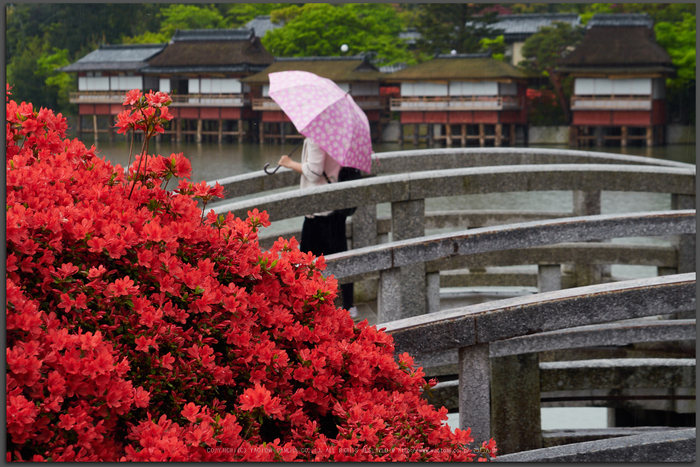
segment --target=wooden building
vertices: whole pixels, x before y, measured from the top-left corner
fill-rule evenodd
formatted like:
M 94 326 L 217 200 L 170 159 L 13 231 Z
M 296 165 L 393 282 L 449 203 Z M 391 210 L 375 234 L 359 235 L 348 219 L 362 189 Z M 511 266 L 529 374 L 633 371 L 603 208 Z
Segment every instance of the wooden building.
M 241 82 L 242 78 L 261 71 L 273 62 L 273 57 L 264 47 L 253 31 L 248 29 L 203 29 L 177 31 L 164 51 L 148 61 L 148 65 L 142 69 L 146 79 L 157 80 L 160 91 L 173 92 L 171 111 L 174 115 L 170 132 L 175 134 L 175 141 L 181 141 L 184 135 L 193 135 L 197 143 L 202 141 L 203 136 L 211 136 L 221 142 L 226 135 L 237 136 L 240 142 L 246 134 L 244 122 L 252 123 L 253 115 L 247 95 L 248 87 Z
M 289 138 L 302 138 L 283 111 L 269 96 L 269 73 L 285 71 L 306 71 L 334 81 L 340 88 L 351 93 L 354 100 L 367 116 L 369 121 L 373 139 L 377 140 L 381 134 L 381 115 L 386 106 L 385 99 L 381 98 L 379 89 L 382 73 L 364 56 L 351 56 L 349 57 L 298 57 L 286 58 L 276 57 L 274 61 L 267 69 L 240 81 L 251 86 L 252 109 L 259 112 L 259 137 L 261 142 L 267 139 L 284 141 Z
M 527 126 L 526 91 L 526 73 L 509 64 L 493 59 L 490 54 L 474 54 L 439 55 L 429 61 L 386 75 L 385 82 L 400 83 L 401 96 L 390 100 L 390 109 L 400 113 L 400 142 L 404 139 L 404 126 L 413 125 L 413 143 L 418 144 L 420 125 L 427 125 L 427 140 L 430 145 L 435 140 L 445 140 L 448 147 L 457 139 L 464 146 L 473 141 L 483 146 L 492 141 L 495 146 L 501 146 L 505 140 L 511 145 L 515 142 L 516 126 Z
M 638 140 L 649 146 L 663 142 L 666 121 L 665 80 L 675 74 L 670 55 L 654 40 L 653 21 L 645 14 L 596 14 L 588 23 L 584 39 L 580 45 L 560 62 L 559 72 L 574 77 L 574 91 L 571 99 L 572 121 L 570 128 L 571 145 L 594 144 L 601 146 L 610 141 L 619 141 L 624 148 L 630 141 Z
M 169 108 L 175 117 L 165 131 L 178 141 L 188 137 L 199 143 L 205 136 L 220 142 L 228 135 L 242 140 L 246 134 L 244 122 L 253 118 L 247 87 L 240 79 L 265 69 L 273 60 L 252 30 L 244 29 L 177 30 L 168 44 L 134 45 L 104 45 L 60 71 L 78 72 L 78 92 L 70 95 L 70 102 L 78 104 L 81 118 L 92 114 L 96 137 L 98 131 L 108 131 L 113 139 L 113 117 L 125 108 L 121 105 L 126 91 L 132 89 L 172 92 L 173 102 Z M 104 115 L 111 117 L 107 129 L 97 130 L 97 118 Z
M 144 76 L 141 69 L 147 65 L 147 60 L 162 52 L 167 44 L 145 44 L 143 45 L 103 45 L 74 63 L 60 69 L 60 71 L 77 74 L 78 92 L 70 92 L 70 102 L 78 105 L 78 136 L 82 137 L 83 119 L 91 119 L 92 129 L 96 141 L 100 132 L 109 132 L 110 140 L 114 139 L 113 117 L 124 110 L 123 103 L 125 92 L 132 89 L 157 89 L 158 83 Z M 98 125 L 98 118 L 105 121 Z

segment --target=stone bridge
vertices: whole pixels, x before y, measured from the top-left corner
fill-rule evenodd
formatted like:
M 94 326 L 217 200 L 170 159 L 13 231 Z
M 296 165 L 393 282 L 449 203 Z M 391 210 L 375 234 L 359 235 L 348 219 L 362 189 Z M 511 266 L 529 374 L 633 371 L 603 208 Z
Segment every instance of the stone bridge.
M 356 299 L 377 300 L 376 322 L 394 337 L 397 353 L 408 351 L 427 372 L 441 379 L 427 400 L 460 413 L 460 426 L 472 428 L 475 439 L 496 438 L 504 460 L 626 460 L 648 451 L 648 460 L 695 460 L 695 431 L 668 424 L 642 428 L 617 426 L 598 431 L 548 432 L 541 430 L 540 407 L 590 405 L 654 413 L 695 414 L 695 166 L 671 161 L 585 151 L 506 148 L 448 148 L 374 154 L 373 173 L 361 180 L 299 191 L 299 175 L 283 168 L 271 177 L 262 171 L 219 180 L 229 194 L 226 200 L 211 207 L 218 213 L 231 212 L 243 218 L 252 209 L 266 210 L 273 222 L 325 210 L 359 206 L 347 225 L 350 251 L 328 256 L 326 274 L 332 274 L 341 282 L 356 282 Z M 426 199 L 485 193 L 537 192 L 554 190 L 572 198 L 573 212 L 473 210 L 426 211 Z M 440 287 L 476 285 L 535 285 L 540 293 L 451 309 L 441 305 Z M 672 211 L 601 214 L 601 191 L 670 194 Z M 611 263 L 656 266 L 658 276 L 621 282 L 609 274 Z M 491 273 L 491 266 L 537 265 L 537 274 Z M 610 238 L 662 237 L 668 244 L 610 243 Z M 391 216 L 377 216 L 378 203 L 391 203 Z M 425 229 L 444 229 L 448 232 L 426 236 Z M 300 235 L 294 228 L 281 236 Z M 272 243 L 262 233 L 261 245 Z

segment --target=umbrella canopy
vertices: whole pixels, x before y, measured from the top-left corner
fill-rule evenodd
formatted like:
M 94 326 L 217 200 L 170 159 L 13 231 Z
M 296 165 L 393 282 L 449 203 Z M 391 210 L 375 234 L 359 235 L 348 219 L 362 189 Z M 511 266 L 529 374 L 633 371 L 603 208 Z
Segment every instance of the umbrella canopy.
M 371 156 L 372 152 L 369 123 L 366 115 L 353 100 L 351 96 L 340 88 L 332 81 L 304 71 L 288 71 L 269 74 L 270 84 L 269 95 L 287 115 L 299 132 L 321 147 L 341 165 L 354 167 L 369 173 L 371 169 Z

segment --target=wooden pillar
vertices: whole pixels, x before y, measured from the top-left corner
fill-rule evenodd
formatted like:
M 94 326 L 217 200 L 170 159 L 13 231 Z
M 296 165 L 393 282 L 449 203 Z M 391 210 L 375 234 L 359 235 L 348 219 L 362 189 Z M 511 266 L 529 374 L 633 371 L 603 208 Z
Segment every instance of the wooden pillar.
M 462 124 L 461 127 L 461 143 L 462 147 L 466 146 L 466 140 L 467 128 L 466 124 Z
M 108 125 L 108 130 L 109 140 L 110 142 L 114 142 L 115 136 L 114 130 L 114 126 L 112 125 Z
M 180 143 L 181 141 L 182 143 L 182 120 L 180 119 L 175 119 L 174 122 L 175 122 L 176 138 L 176 142 Z
M 510 124 L 510 135 L 509 142 L 510 146 L 515 146 L 516 132 L 516 125 L 514 124 Z
M 414 146 L 417 146 L 419 141 L 419 124 L 415 123 L 414 126 L 413 142 Z
M 434 142 L 434 124 L 428 124 L 427 127 L 427 136 L 428 146 L 432 146 Z
M 451 147 L 452 145 L 452 141 L 451 126 L 448 122 L 445 126 L 446 139 L 446 143 L 447 147 Z
M 243 120 L 239 118 L 238 123 L 238 140 L 239 142 L 243 142 L 243 139 L 245 135 L 243 124 Z
M 264 142 L 265 133 L 264 132 L 265 122 L 263 122 L 262 119 L 259 123 L 259 142 L 262 143 Z
M 621 129 L 621 147 L 626 147 L 627 145 L 628 128 L 626 126 L 622 126 Z
M 283 145 L 284 144 L 286 140 L 285 135 L 285 122 L 281 122 L 280 125 L 280 141 Z
M 399 126 L 399 144 L 401 144 L 401 146 L 404 142 L 404 125 L 400 123 Z
M 495 126 L 495 145 L 496 147 L 500 147 L 502 142 L 502 124 L 498 122 Z
M 569 145 L 573 147 L 578 147 L 579 145 L 579 140 L 578 136 L 579 130 L 577 126 L 573 125 L 569 127 Z
M 218 122 L 218 142 L 220 145 L 223 141 L 223 127 L 224 121 L 221 119 L 219 119 Z
M 647 126 L 646 129 L 646 145 L 649 147 L 653 146 L 654 142 L 653 137 L 653 130 L 652 132 L 653 127 L 651 126 Z
M 479 141 L 480 147 L 484 147 L 485 145 L 485 136 L 484 125 L 485 124 L 481 123 L 479 125 Z
M 96 143 L 98 140 L 98 128 L 97 115 L 94 114 L 93 117 L 93 125 L 94 139 Z

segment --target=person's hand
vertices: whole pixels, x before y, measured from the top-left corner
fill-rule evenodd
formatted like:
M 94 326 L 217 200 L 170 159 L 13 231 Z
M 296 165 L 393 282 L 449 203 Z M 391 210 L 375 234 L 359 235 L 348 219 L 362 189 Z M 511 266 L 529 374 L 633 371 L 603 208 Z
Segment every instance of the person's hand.
M 278 165 L 288 168 L 292 168 L 292 164 L 293 160 L 288 156 L 286 155 L 282 155 L 278 163 Z

